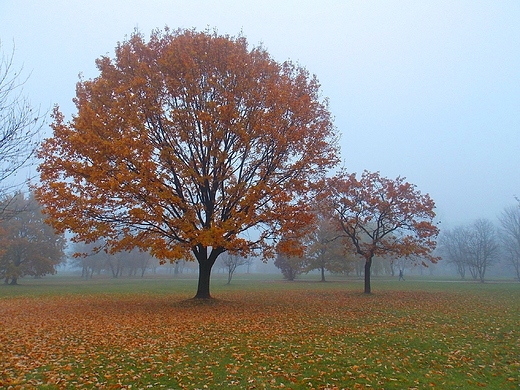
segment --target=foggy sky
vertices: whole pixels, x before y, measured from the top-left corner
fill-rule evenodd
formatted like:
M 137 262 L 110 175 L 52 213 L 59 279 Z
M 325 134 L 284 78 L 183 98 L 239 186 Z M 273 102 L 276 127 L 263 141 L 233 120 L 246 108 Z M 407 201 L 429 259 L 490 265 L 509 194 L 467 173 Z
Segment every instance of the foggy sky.
M 98 75 L 94 61 L 102 55 L 113 55 L 114 47 L 137 28 L 147 36 L 154 28 L 216 28 L 220 34 L 243 34 L 251 45 L 262 44 L 277 61 L 292 60 L 304 66 L 321 81 L 323 95 L 330 98 L 330 107 L 340 134 L 343 164 L 349 172 L 378 171 L 389 177 L 404 176 L 424 193 L 429 193 L 436 203 L 441 228 L 469 222 L 477 218 L 495 219 L 504 207 L 515 203 L 514 196 L 520 194 L 520 1 L 504 1 L 375 1 L 365 0 L 347 1 L 221 0 L 217 1 L 127 0 L 52 0 L 0 0 L 0 37 L 4 54 L 9 54 L 15 43 L 15 66 L 24 66 L 24 75 L 31 75 L 24 89 L 33 104 L 47 110 L 57 103 L 68 117 L 74 112 L 73 99 L 79 72 L 87 79 Z

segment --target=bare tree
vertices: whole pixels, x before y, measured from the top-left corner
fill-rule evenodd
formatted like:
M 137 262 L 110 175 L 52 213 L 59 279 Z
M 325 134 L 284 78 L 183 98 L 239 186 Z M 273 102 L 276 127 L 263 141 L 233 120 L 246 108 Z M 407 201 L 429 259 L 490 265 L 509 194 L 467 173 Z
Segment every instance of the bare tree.
M 23 86 L 27 79 L 21 77 L 21 69 L 15 70 L 13 66 L 14 49 L 10 56 L 0 54 L 0 196 L 4 196 L 9 192 L 14 190 L 17 185 L 13 183 L 8 183 L 8 179 L 12 179 L 18 172 L 30 162 L 38 143 L 37 136 L 43 124 L 43 116 L 38 109 L 34 109 L 23 93 Z M 5 206 L 0 212 L 0 217 L 5 216 L 6 210 Z
M 520 281 L 520 207 L 515 206 L 511 206 L 504 209 L 499 219 L 501 224 L 501 238 L 508 262 L 514 267 L 517 279 Z
M 69 265 L 82 269 L 81 277 L 87 279 L 87 280 L 92 278 L 95 272 L 100 273 L 107 263 L 104 254 L 95 249 L 98 244 L 92 243 L 87 244 L 83 242 L 78 242 L 73 244 L 71 253 L 69 253 L 70 261 Z
M 469 237 L 469 249 L 470 253 L 469 262 L 470 270 L 474 278 L 479 278 L 481 282 L 484 282 L 484 278 L 487 268 L 495 263 L 498 257 L 499 250 L 499 246 L 495 227 L 492 222 L 486 219 L 477 219 L 471 227 L 471 233 Z
M 487 269 L 497 261 L 500 248 L 496 229 L 492 222 L 486 219 L 479 219 L 469 226 L 459 226 L 451 230 L 444 231 L 441 240 L 441 251 L 447 262 L 455 265 L 458 273 L 463 280 L 467 271 L 469 271 L 473 279 L 479 279 L 483 283 Z
M 234 255 L 227 253 L 221 258 L 221 263 L 228 273 L 228 279 L 227 284 L 230 284 L 231 281 L 234 273 L 239 266 L 248 264 L 247 263 L 247 258 L 242 257 L 237 255 Z
M 451 230 L 444 230 L 440 240 L 440 249 L 443 256 L 447 263 L 452 264 L 456 267 L 457 272 L 463 280 L 465 278 L 466 272 L 470 262 L 469 257 L 470 252 L 469 249 L 469 244 L 468 240 L 471 233 L 469 228 L 465 226 L 459 226 Z

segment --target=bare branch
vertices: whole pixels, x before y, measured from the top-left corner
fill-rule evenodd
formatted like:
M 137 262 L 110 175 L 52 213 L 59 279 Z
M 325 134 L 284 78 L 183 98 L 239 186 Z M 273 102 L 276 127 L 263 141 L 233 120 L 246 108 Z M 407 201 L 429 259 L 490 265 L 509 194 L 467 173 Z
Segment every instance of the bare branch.
M 18 69 L 13 68 L 14 47 L 11 55 L 0 55 L 0 196 L 16 191 L 19 185 L 8 182 L 23 168 L 30 164 L 38 143 L 37 136 L 43 125 L 43 115 L 40 110 L 32 107 L 29 101 L 23 94 L 23 86 L 28 79 L 21 77 L 22 68 Z M 3 213 L 4 208 L 0 212 L 0 217 Z

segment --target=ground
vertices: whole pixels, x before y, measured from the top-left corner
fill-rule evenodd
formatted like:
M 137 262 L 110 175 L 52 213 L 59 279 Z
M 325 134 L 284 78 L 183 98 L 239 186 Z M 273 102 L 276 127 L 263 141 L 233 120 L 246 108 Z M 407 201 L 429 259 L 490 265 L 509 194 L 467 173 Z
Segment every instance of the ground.
M 80 388 L 111 389 L 119 388 L 212 389 L 220 388 L 243 389 L 352 389 L 475 388 L 480 386 L 492 389 L 518 388 L 520 368 L 520 283 L 457 283 L 422 281 L 374 281 L 374 295 L 362 295 L 362 281 L 336 279 L 328 284 L 310 281 L 288 282 L 272 279 L 249 280 L 247 275 L 238 276 L 229 287 L 223 279 L 214 281 L 213 295 L 219 298 L 208 304 L 187 299 L 197 281 L 168 279 L 79 281 L 69 278 L 26 282 L 22 287 L 3 286 L 0 291 L 0 387 L 16 389 L 29 388 L 56 389 Z

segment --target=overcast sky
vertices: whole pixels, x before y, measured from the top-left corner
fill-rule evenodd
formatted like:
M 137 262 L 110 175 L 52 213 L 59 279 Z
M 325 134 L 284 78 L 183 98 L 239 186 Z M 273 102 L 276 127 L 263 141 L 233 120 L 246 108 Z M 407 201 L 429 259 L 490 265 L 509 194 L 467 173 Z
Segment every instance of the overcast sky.
M 97 76 L 94 60 L 102 55 L 112 55 L 115 46 L 136 28 L 146 35 L 156 28 L 215 28 L 222 34 L 238 35 L 241 31 L 252 46 L 261 43 L 278 62 L 290 59 L 304 66 L 320 80 L 324 96 L 330 97 L 330 107 L 340 134 L 343 164 L 350 172 L 377 171 L 388 177 L 404 176 L 435 200 L 441 227 L 451 227 L 480 218 L 495 219 L 504 207 L 515 204 L 514 195 L 520 196 L 520 1 L 436 0 L 407 1 L 333 0 L 308 1 L 262 0 L 177 1 L 173 0 L 88 0 L 0 0 L 0 36 L 5 54 L 9 54 L 15 43 L 15 65 L 23 65 L 25 75 L 31 74 L 24 91 L 33 103 L 47 109 L 57 103 L 69 117 L 75 110 L 72 100 L 79 72 L 87 79 Z

